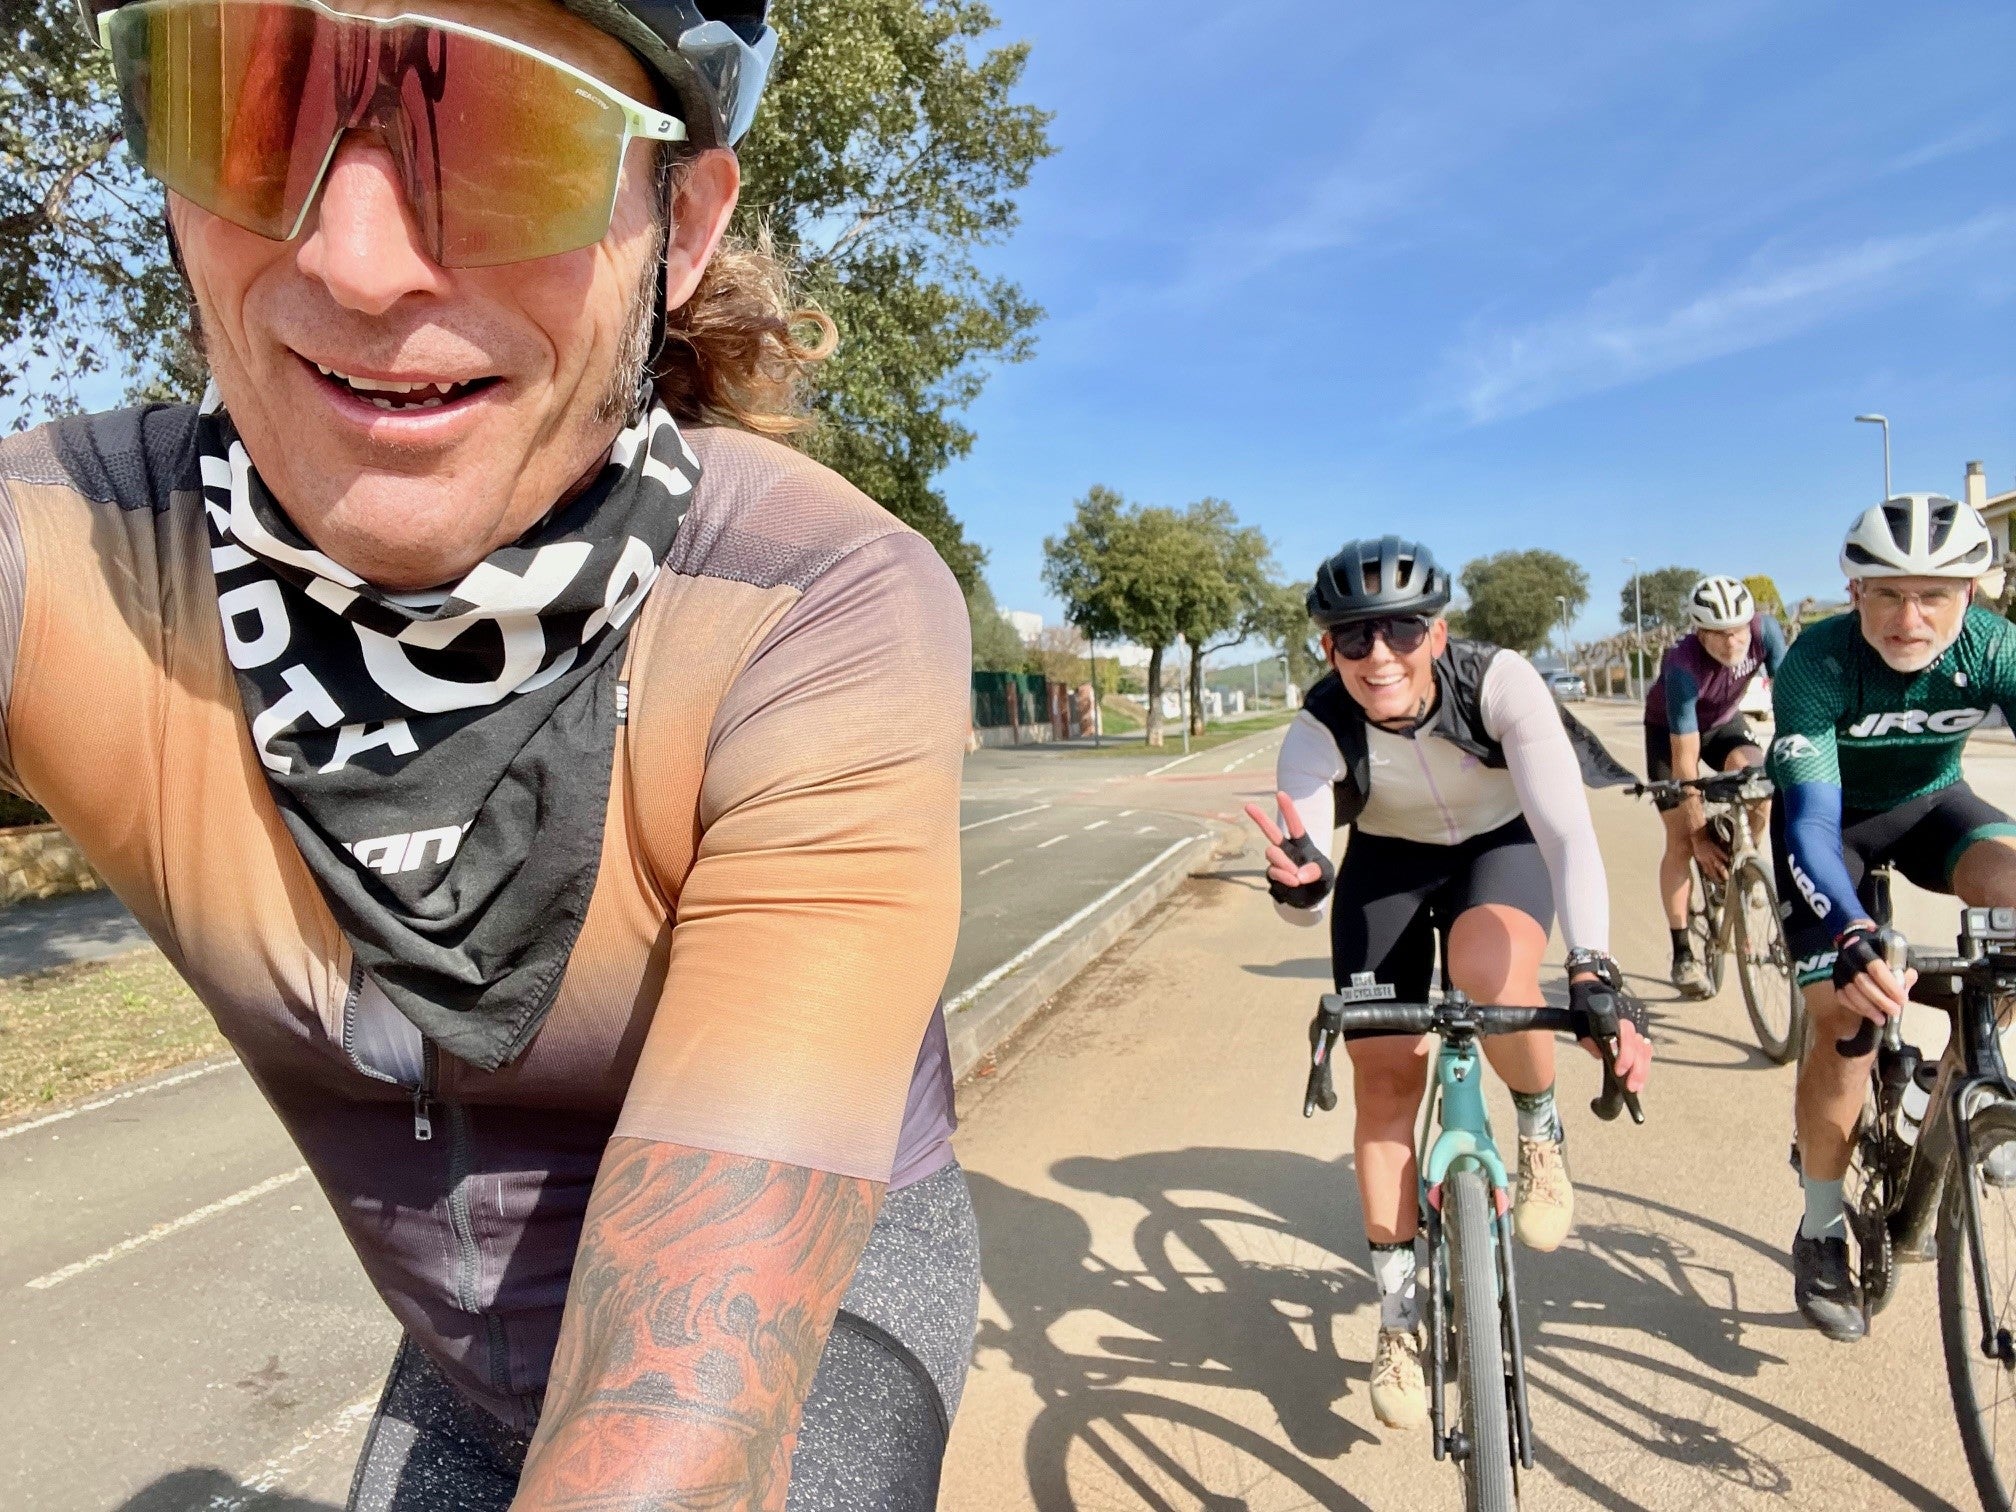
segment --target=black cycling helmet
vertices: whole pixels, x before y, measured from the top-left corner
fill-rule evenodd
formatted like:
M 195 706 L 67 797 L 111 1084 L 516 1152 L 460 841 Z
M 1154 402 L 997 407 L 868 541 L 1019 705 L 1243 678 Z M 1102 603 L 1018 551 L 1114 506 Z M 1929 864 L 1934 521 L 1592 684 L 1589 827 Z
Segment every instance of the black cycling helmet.
M 1369 618 L 1402 614 L 1434 618 L 1451 601 L 1451 578 L 1425 546 L 1389 535 L 1375 539 L 1350 542 L 1319 566 L 1306 601 L 1311 620 L 1326 628 Z

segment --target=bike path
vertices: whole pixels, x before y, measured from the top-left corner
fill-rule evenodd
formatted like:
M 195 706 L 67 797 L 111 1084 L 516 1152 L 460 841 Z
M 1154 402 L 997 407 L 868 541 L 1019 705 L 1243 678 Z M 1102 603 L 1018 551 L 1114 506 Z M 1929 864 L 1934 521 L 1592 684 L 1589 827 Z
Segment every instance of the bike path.
M 190 1067 L 0 1131 L 0 1334 L 9 1368 L 0 1375 L 0 1508 L 60 1512 L 322 1512 L 341 1506 L 366 1421 L 396 1342 L 396 1326 L 370 1289 L 319 1191 L 243 1070 L 231 1062 Z M 965 919 L 949 996 L 1098 898 L 1172 842 L 1203 830 L 1224 803 L 1221 795 L 1144 776 L 1167 756 L 1070 758 L 976 760 L 961 818 Z M 1209 754 L 1220 767 L 1279 738 L 1272 732 Z M 119 927 L 108 895 L 93 895 L 89 915 L 99 932 Z
M 1365 1395 L 1377 1319 L 1351 1170 L 1348 1078 L 1338 1113 L 1301 1118 L 1308 1017 L 1328 977 L 1325 933 L 1279 924 L 1264 893 L 1257 845 L 1178 893 L 1084 976 L 988 1082 L 970 1089 L 959 1144 L 977 1193 L 987 1285 L 977 1363 L 955 1431 L 941 1506 L 949 1512 L 1223 1507 L 1416 1509 L 1461 1506 L 1456 1471 L 1431 1459 L 1425 1436 L 1379 1428 Z M 1793 1074 L 1756 1054 L 1735 982 L 1707 1004 L 1682 1004 L 1664 984 L 1667 942 L 1654 899 L 1661 826 L 1650 808 L 1609 792 L 1591 804 L 1610 875 L 1615 950 L 1651 1005 L 1660 1060 L 1643 1127 L 1597 1124 L 1586 1108 L 1601 1079 L 1595 1061 L 1563 1047 L 1561 1088 L 1580 1200 L 1576 1233 L 1556 1255 L 1519 1257 L 1539 1464 L 1523 1485 L 1529 1509 L 1968 1508 L 1975 1504 L 1946 1395 L 1931 1268 L 1912 1267 L 1864 1345 L 1832 1346 L 1796 1319 L 1784 1257 L 1800 1204 L 1787 1162 Z M 1900 920 L 1932 941 L 1951 934 L 1954 907 L 1899 886 Z M 1969 762 L 1971 778 L 1998 802 L 2016 799 L 2016 752 Z M 1593 722 L 1635 766 L 1631 724 L 1596 708 Z M 1509 1101 L 1493 1081 L 1494 1123 L 1510 1128 Z

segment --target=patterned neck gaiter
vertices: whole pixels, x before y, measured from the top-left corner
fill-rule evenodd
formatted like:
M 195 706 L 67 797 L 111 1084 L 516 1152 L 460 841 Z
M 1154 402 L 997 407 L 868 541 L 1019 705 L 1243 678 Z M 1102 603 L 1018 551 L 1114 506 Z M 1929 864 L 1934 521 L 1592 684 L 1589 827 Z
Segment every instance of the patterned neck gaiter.
M 444 592 L 385 594 L 307 543 L 263 485 L 213 388 L 200 409 L 197 440 L 223 634 L 255 746 L 285 821 L 358 958 L 397 1008 L 442 1049 L 487 1070 L 509 1063 L 529 1042 L 556 995 L 597 877 L 617 726 L 624 718 L 620 652 L 629 622 L 651 589 L 692 497 L 701 468 L 668 412 L 656 404 L 619 436 L 595 481 L 516 542 L 497 550 Z

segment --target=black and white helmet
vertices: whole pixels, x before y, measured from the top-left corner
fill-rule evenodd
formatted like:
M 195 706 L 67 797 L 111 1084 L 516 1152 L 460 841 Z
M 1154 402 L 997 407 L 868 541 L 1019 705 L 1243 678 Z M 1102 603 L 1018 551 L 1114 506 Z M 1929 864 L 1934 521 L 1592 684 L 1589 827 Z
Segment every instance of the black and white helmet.
M 1689 617 L 1694 627 L 1719 631 L 1736 629 L 1749 625 L 1757 613 L 1754 597 L 1746 585 L 1738 579 L 1725 576 L 1709 576 L 1700 580 L 1689 593 L 1687 603 Z
M 1973 579 L 1995 566 L 1994 541 L 1978 510 L 1939 494 L 1913 493 L 1894 497 L 1865 511 L 1851 527 L 1840 555 L 1840 566 L 1848 579 L 1913 576 Z
M 1389 535 L 1379 538 L 1351 542 L 1320 565 L 1306 600 L 1309 616 L 1323 628 L 1386 615 L 1416 615 L 1432 619 L 1448 605 L 1451 595 L 1451 578 L 1425 546 Z

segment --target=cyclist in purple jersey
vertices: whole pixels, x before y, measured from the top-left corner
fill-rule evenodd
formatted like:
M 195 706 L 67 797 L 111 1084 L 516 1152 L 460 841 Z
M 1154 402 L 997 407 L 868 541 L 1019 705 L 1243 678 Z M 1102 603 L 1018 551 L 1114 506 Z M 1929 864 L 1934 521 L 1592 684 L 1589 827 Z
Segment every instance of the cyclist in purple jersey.
M 1644 713 L 1647 774 L 1650 781 L 1693 779 L 1705 770 L 1726 771 L 1763 764 L 1764 756 L 1738 707 L 1745 687 L 1760 670 L 1775 674 L 1787 646 L 1776 619 L 1758 612 L 1751 591 L 1738 579 L 1710 576 L 1697 583 L 1687 598 L 1693 630 L 1665 654 L 1659 675 L 1648 692 Z M 1700 998 L 1710 993 L 1706 973 L 1694 954 L 1685 928 L 1691 895 L 1690 861 L 1698 861 L 1706 875 L 1718 881 L 1726 874 L 1726 858 L 1707 830 L 1704 803 L 1697 794 L 1684 800 L 1658 799 L 1667 838 L 1659 869 L 1660 894 L 1673 945 L 1671 980 L 1685 997 Z M 1751 819 L 1760 830 L 1765 817 L 1760 809 Z

